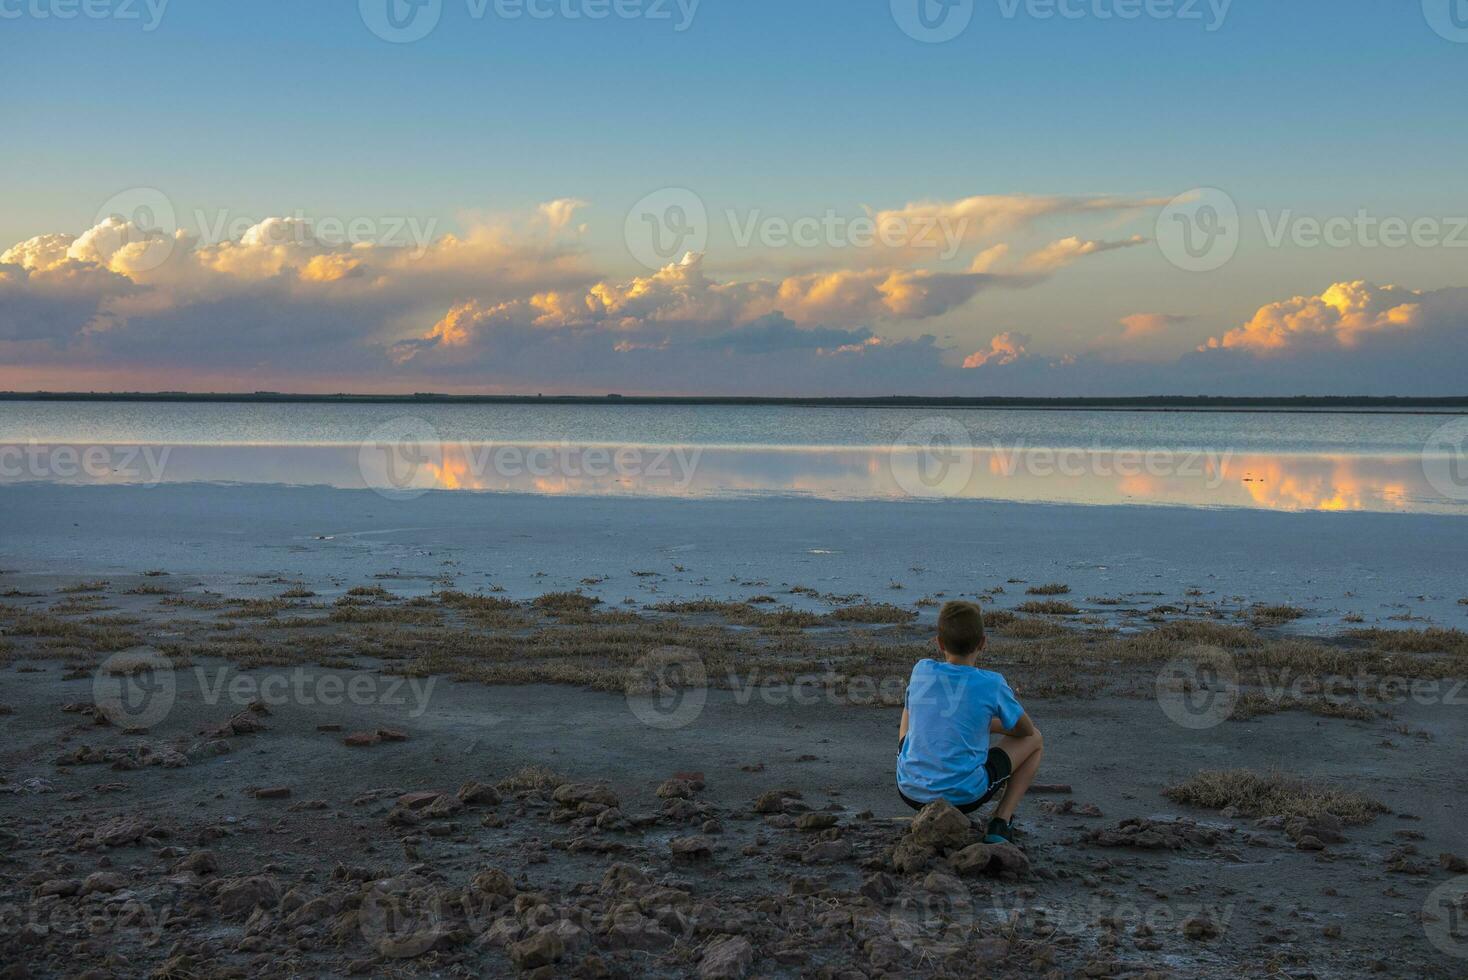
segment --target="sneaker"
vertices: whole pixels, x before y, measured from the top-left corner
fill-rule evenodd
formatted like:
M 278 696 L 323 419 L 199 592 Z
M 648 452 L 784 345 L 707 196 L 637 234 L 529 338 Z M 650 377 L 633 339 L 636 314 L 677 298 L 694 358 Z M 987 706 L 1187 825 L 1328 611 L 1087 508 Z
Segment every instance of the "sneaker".
M 1010 822 L 994 816 L 989 821 L 983 843 L 992 844 L 1013 844 L 1013 828 Z

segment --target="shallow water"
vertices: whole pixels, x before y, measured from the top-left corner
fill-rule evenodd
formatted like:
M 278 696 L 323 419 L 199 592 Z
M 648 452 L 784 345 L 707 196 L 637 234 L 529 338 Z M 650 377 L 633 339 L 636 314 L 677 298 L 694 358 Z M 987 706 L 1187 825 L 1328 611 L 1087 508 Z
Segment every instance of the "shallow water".
M 116 483 L 213 482 L 373 487 L 395 497 L 441 489 L 591 495 L 709 496 L 791 494 L 837 499 L 987 499 L 1094 504 L 1147 504 L 1301 510 L 1468 513 L 1468 467 L 1433 435 L 1462 421 L 1445 415 L 1405 413 L 1224 412 L 840 408 L 784 406 L 380 405 L 0 402 L 0 482 Z

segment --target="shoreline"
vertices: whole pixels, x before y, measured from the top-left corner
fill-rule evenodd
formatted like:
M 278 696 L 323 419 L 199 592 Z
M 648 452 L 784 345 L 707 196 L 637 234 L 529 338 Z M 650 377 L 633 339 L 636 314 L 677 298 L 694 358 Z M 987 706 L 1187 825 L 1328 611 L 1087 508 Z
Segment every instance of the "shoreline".
M 1347 616 L 1381 628 L 1462 627 L 1468 620 L 1468 581 L 1459 558 L 1468 551 L 1468 522 L 1451 516 L 1383 513 L 1277 512 L 1263 510 L 978 501 L 841 501 L 791 496 L 705 499 L 440 492 L 394 501 L 372 491 L 254 485 L 77 486 L 28 484 L 0 486 L 0 506 L 11 524 L 0 547 L 0 566 L 32 574 L 107 577 L 163 567 L 223 594 L 235 594 L 241 579 L 262 575 L 304 580 L 326 594 L 364 569 L 416 584 L 419 595 L 448 586 L 468 593 L 496 587 L 517 601 L 554 591 L 581 591 L 612 604 L 704 599 L 735 600 L 799 589 L 916 607 L 924 598 L 976 596 L 1001 587 L 991 598 L 1004 608 L 1023 600 L 1024 583 L 1065 583 L 1080 614 L 1126 630 L 1146 608 L 1290 604 L 1308 611 L 1293 628 L 1324 636 L 1350 627 Z M 795 608 L 818 608 L 807 592 L 788 596 Z

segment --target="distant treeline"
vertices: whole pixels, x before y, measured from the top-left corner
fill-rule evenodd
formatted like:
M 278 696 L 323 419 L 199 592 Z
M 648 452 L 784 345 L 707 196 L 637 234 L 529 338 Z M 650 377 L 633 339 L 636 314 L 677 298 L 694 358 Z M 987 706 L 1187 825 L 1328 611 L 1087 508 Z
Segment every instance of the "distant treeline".
M 1087 409 L 1185 411 L 1214 410 L 1253 411 L 1296 410 L 1335 411 L 1448 411 L 1468 409 L 1468 395 L 1445 397 L 1300 396 L 1290 397 L 1166 396 L 1052 398 L 888 396 L 860 397 L 794 397 L 566 395 L 455 395 L 428 393 L 393 395 L 349 394 L 298 394 L 263 391 L 247 393 L 133 392 L 0 392 L 0 401 L 356 404 L 426 404 L 465 405 L 486 404 L 771 406 L 1020 409 Z

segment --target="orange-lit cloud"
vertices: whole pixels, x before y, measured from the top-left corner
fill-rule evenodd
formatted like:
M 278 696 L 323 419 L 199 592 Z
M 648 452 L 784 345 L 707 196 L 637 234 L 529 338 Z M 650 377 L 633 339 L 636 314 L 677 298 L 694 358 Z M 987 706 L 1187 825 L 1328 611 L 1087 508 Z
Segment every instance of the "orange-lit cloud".
M 1210 338 L 1202 349 L 1239 349 L 1266 354 L 1301 349 L 1340 347 L 1353 348 L 1370 336 L 1412 331 L 1422 323 L 1421 293 L 1391 285 L 1380 287 L 1365 281 L 1335 283 L 1319 296 L 1298 296 L 1261 307 L 1247 324 L 1226 333 L 1220 338 Z
M 1026 354 L 1026 346 L 1031 338 L 1021 333 L 1005 332 L 992 338 L 988 349 L 971 354 L 965 358 L 962 365 L 964 369 L 974 369 L 987 365 L 1001 366 L 1011 364 Z

